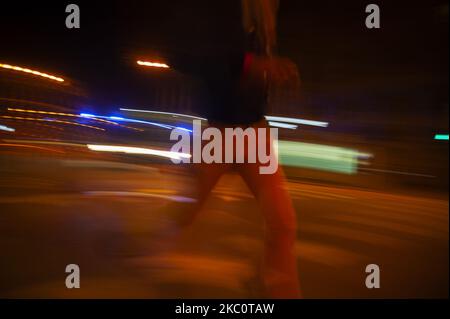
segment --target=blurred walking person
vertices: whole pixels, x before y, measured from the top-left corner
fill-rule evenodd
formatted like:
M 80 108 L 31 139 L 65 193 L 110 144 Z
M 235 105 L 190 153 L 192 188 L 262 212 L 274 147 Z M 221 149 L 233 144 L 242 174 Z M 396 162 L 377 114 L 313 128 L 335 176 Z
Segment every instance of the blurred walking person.
M 269 96 L 269 87 L 273 85 L 284 85 L 298 82 L 297 68 L 290 60 L 276 56 L 276 17 L 279 4 L 277 0 L 226 0 L 220 1 L 200 0 L 186 1 L 172 0 L 164 8 L 164 14 L 172 20 L 164 27 L 159 27 L 162 21 L 156 21 L 148 29 L 157 29 L 163 36 L 158 35 L 153 38 L 153 44 L 161 42 L 157 49 L 165 57 L 171 68 L 194 76 L 201 79 L 206 89 L 205 100 L 198 113 L 208 119 L 208 126 L 218 128 L 223 135 L 225 128 L 266 128 L 267 124 L 264 118 Z M 296 215 L 289 195 L 285 188 L 285 180 L 279 167 L 274 174 L 260 174 L 259 168 L 263 163 L 248 163 L 248 152 L 243 163 L 210 163 L 190 164 L 196 183 L 197 203 L 188 209 L 171 208 L 177 212 L 177 227 L 187 226 L 193 222 L 197 213 L 221 176 L 230 169 L 237 171 L 246 183 L 258 202 L 265 221 L 265 254 L 261 273 L 266 295 L 275 298 L 298 298 L 300 294 L 296 257 L 294 253 L 294 247 L 296 239 Z M 267 137 L 267 146 L 273 154 L 273 145 Z

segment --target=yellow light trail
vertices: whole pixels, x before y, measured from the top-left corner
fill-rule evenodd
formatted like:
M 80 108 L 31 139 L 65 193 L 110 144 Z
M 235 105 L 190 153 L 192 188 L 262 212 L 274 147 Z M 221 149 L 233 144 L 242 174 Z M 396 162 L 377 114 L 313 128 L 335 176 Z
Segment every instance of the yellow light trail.
M 33 140 L 13 139 L 2 139 L 2 141 L 9 143 L 38 144 L 58 145 L 62 146 L 73 147 L 85 147 L 85 144 L 76 143 L 62 142 L 50 140 Z
M 34 70 L 28 69 L 29 68 L 24 68 L 7 64 L 0 63 L 0 67 L 7 69 L 18 71 L 31 74 L 42 77 L 46 78 L 60 82 L 64 82 L 65 80 L 62 78 L 58 77 L 45 73 Z
M 46 122 L 50 122 L 63 124 L 74 125 L 88 128 L 98 130 L 105 131 L 105 129 L 93 126 L 77 123 L 68 121 L 64 121 L 51 119 L 33 118 L 25 117 L 21 117 L 9 116 L 1 115 L 0 117 L 3 118 L 7 119 L 24 120 L 35 121 Z
M 169 68 L 168 64 L 156 62 L 144 61 L 138 60 L 137 63 L 139 65 L 152 67 L 163 68 Z

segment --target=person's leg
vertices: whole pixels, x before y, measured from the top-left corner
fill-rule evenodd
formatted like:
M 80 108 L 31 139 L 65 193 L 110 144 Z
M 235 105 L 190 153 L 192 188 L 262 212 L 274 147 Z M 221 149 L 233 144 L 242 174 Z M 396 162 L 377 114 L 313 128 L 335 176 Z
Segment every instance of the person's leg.
M 265 223 L 265 253 L 263 267 L 263 278 L 265 286 L 270 297 L 279 298 L 296 298 L 300 297 L 296 258 L 294 251 L 296 236 L 296 214 L 290 197 L 285 187 L 285 180 L 280 166 L 274 174 L 260 174 L 261 163 L 246 163 L 244 164 L 236 164 L 238 171 L 258 201 L 264 217 Z M 266 149 L 272 147 L 270 139 L 267 137 Z
M 214 186 L 217 182 L 222 174 L 230 167 L 225 164 L 193 164 L 189 168 L 191 171 L 191 183 L 186 186 L 187 192 L 191 192 L 195 200 L 194 202 L 171 201 L 165 208 L 156 226 L 151 231 L 142 233 L 138 238 L 134 237 L 135 251 L 129 253 L 130 257 L 143 257 L 168 252 L 176 245 L 181 235 L 187 231 L 205 202 Z
M 208 164 L 202 163 L 200 164 L 195 164 L 192 168 L 192 172 L 194 184 L 193 183 L 194 191 L 195 203 L 177 207 L 171 207 L 172 212 L 175 216 L 176 224 L 180 227 L 185 227 L 190 225 L 194 221 L 196 216 L 203 206 L 213 188 L 222 175 L 229 169 L 230 165 L 228 164 L 220 164 L 216 163 Z
M 241 164 L 239 167 L 239 172 L 259 202 L 265 221 L 265 252 L 263 268 L 263 278 L 265 286 L 270 297 L 279 298 L 296 298 L 300 297 L 297 269 L 296 257 L 294 253 L 294 247 L 296 239 L 296 218 L 295 211 L 292 205 L 291 199 L 284 187 L 284 179 L 282 174 L 279 170 L 275 174 L 265 175 L 259 174 L 259 169 L 257 165 L 253 164 Z

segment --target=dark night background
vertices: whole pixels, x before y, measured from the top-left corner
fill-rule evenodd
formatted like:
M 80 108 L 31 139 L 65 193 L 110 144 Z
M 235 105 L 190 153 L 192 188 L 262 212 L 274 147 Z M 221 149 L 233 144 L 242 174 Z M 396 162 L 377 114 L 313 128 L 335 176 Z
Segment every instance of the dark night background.
M 377 139 L 409 137 L 429 139 L 437 131 L 448 131 L 448 1 L 378 1 L 381 11 L 381 29 L 367 29 L 364 22 L 366 17 L 365 8 L 369 2 L 363 1 L 328 2 L 324 1 L 281 1 L 278 27 L 279 53 L 294 60 L 300 68 L 302 85 L 299 99 L 271 112 L 291 116 L 301 116 L 330 121 L 335 131 L 361 135 Z M 193 1 L 189 12 L 180 13 L 175 10 L 177 1 L 105 1 L 77 1 L 81 11 L 81 29 L 69 29 L 65 28 L 66 2 L 10 2 L 1 9 L 1 59 L 7 62 L 46 70 L 79 81 L 94 97 L 93 108 L 104 110 L 115 109 L 119 106 L 172 110 L 170 106 L 158 104 L 151 87 L 174 84 L 179 77 L 176 72 L 140 72 L 135 66 L 136 55 L 143 52 L 163 56 L 159 48 L 165 48 L 164 52 L 183 54 L 195 51 L 195 46 L 189 44 L 195 34 L 204 30 L 206 37 L 217 34 L 215 40 L 227 37 L 231 23 L 225 12 L 222 17 L 219 5 L 215 13 L 219 20 L 213 32 L 199 20 L 199 15 L 212 8 L 211 3 L 207 9 L 203 0 Z
M 158 234 L 167 230 L 167 217 L 179 211 L 168 204 L 187 196 L 196 189 L 182 166 L 175 166 L 165 157 L 91 150 L 89 144 L 133 146 L 169 151 L 171 130 L 145 123 L 116 126 L 123 120 L 137 119 L 180 126 L 191 124 L 192 117 L 151 112 L 118 111 L 120 107 L 193 114 L 199 113 L 201 84 L 176 66 L 170 70 L 137 66 L 136 60 L 158 61 L 173 56 L 206 58 L 214 52 L 204 47 L 226 45 L 230 51 L 240 51 L 241 41 L 235 35 L 240 26 L 239 17 L 227 9 L 232 0 L 74 1 L 81 9 L 81 29 L 66 29 L 66 6 L 73 1 L 2 1 L 0 8 L 0 63 L 29 68 L 65 78 L 63 83 L 0 67 L 0 114 L 1 120 L 0 179 L 0 297 L 138 298 L 257 297 L 262 293 L 255 266 L 262 253 L 264 220 L 247 186 L 231 170 L 213 191 L 204 213 L 176 250 L 138 262 L 129 256 L 161 244 Z M 280 0 L 278 20 L 278 52 L 297 63 L 302 83 L 294 93 L 278 86 L 266 114 L 329 122 L 327 127 L 300 125 L 294 129 L 279 129 L 279 136 L 292 160 L 283 167 L 299 224 L 296 247 L 301 285 L 307 298 L 448 298 L 448 140 L 436 140 L 435 134 L 448 135 L 448 0 L 356 0 L 334 1 Z M 71 262 L 82 265 L 82 289 L 66 290 L 64 267 Z M 378 263 L 382 270 L 382 289 L 368 289 L 364 284 L 366 264 Z M 375 2 L 381 10 L 381 29 L 367 29 L 365 7 Z M 100 115 L 118 122 L 100 123 Z M 196 63 L 184 63 L 180 66 L 197 69 Z M 349 170 L 343 173 L 334 169 L 341 164 Z M 79 114 L 92 112 L 99 118 Z M 211 12 L 213 20 L 202 19 Z

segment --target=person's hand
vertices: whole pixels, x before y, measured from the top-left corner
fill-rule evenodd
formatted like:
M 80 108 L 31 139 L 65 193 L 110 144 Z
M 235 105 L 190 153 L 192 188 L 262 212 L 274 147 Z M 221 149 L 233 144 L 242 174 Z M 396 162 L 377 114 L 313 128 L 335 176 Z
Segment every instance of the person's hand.
M 298 70 L 297 65 L 288 58 L 274 57 L 267 57 L 264 62 L 266 66 L 267 71 L 267 75 L 270 81 L 280 84 L 291 84 L 299 81 L 299 74 Z

